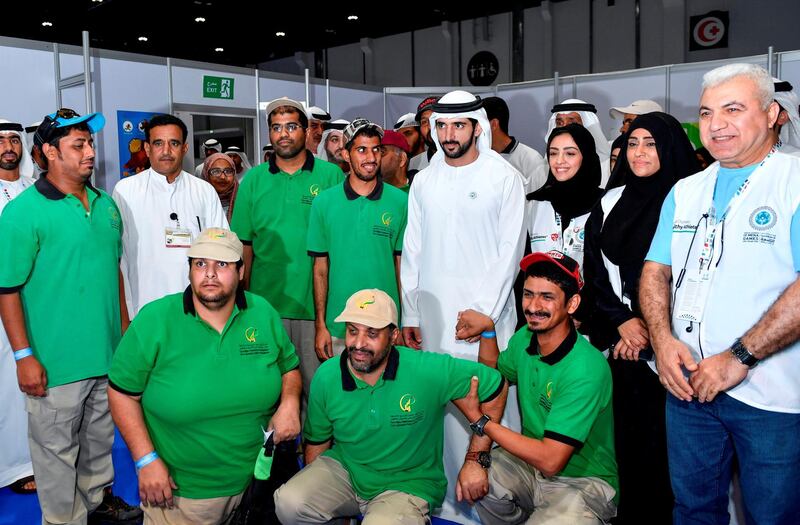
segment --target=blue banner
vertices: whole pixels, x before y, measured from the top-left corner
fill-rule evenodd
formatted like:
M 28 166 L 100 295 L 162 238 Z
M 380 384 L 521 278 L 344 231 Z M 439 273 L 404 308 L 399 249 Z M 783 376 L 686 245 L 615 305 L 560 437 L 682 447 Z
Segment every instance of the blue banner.
M 150 164 L 144 148 L 145 137 L 144 130 L 144 124 L 154 116 L 160 114 L 151 112 L 129 111 L 117 110 L 117 125 L 119 141 L 120 172 L 120 178 L 125 178 L 136 174 L 149 168 Z

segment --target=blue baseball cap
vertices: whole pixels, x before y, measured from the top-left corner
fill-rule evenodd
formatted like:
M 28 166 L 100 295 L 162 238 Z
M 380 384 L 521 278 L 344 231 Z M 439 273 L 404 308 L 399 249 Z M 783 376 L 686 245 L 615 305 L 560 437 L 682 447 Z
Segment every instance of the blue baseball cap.
M 56 127 L 62 128 L 74 126 L 85 122 L 89 128 L 91 133 L 94 134 L 102 130 L 106 122 L 105 118 L 101 113 L 97 112 L 89 114 L 90 115 L 81 116 L 76 113 L 72 112 L 74 116 L 70 118 L 66 118 L 68 114 L 64 114 L 62 110 L 58 111 L 47 116 L 51 119 L 54 120 L 59 124 Z
M 39 125 L 34 135 L 34 144 L 40 147 L 44 142 L 48 142 L 55 129 L 72 127 L 84 123 L 87 125 L 91 133 L 95 134 L 103 128 L 106 122 L 105 118 L 101 113 L 97 112 L 82 116 L 73 110 L 67 108 L 63 108 L 55 112 L 46 116 Z

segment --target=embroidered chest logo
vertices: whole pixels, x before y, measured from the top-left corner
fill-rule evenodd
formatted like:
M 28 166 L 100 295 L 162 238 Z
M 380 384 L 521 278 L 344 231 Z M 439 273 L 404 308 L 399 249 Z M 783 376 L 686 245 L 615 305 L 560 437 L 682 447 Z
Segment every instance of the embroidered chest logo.
M 372 231 L 373 235 L 380 237 L 384 237 L 390 239 L 390 240 L 394 237 L 395 233 L 393 228 L 391 228 L 391 224 L 393 220 L 393 213 L 386 211 L 381 214 L 380 219 L 380 224 L 374 225 Z
M 415 410 L 415 405 L 417 401 L 414 395 L 409 393 L 406 393 L 399 398 L 398 405 L 401 413 L 393 413 L 390 418 L 390 423 L 392 427 L 402 427 L 415 425 L 425 419 L 425 411 Z
M 477 193 L 473 191 L 468 194 L 468 197 L 473 200 L 477 198 L 478 194 Z
M 560 234 L 556 233 L 552 233 L 550 237 L 553 242 L 558 241 Z
M 551 400 L 554 390 L 553 381 L 548 381 L 545 385 L 544 392 L 541 393 L 539 399 L 539 405 L 543 408 L 548 412 L 550 412 L 552 405 L 552 400 Z
M 121 231 L 121 220 L 118 212 L 115 207 L 109 205 L 108 209 L 109 221 L 110 226 L 117 231 Z
M 304 204 L 308 204 L 308 205 L 312 204 L 314 198 L 320 193 L 321 189 L 319 184 L 314 184 L 310 185 L 307 195 L 301 196 L 301 203 Z
M 247 327 L 243 332 L 244 342 L 239 344 L 240 356 L 250 356 L 265 355 L 270 353 L 270 345 L 266 343 L 259 343 L 258 340 L 259 332 L 257 327 Z

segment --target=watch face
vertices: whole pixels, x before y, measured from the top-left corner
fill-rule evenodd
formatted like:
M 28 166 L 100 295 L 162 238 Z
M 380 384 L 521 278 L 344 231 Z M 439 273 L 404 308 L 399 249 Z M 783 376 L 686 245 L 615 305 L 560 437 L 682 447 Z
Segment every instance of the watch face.
M 484 468 L 489 468 L 491 465 L 491 456 L 490 452 L 480 452 L 478 455 L 478 463 Z

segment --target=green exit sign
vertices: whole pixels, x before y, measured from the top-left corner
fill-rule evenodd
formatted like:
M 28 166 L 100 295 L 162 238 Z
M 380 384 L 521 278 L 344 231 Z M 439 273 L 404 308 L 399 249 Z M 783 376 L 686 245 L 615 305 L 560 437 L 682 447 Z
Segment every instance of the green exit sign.
M 234 97 L 234 79 L 226 77 L 204 76 L 203 79 L 203 97 L 207 98 L 228 99 L 232 100 Z

